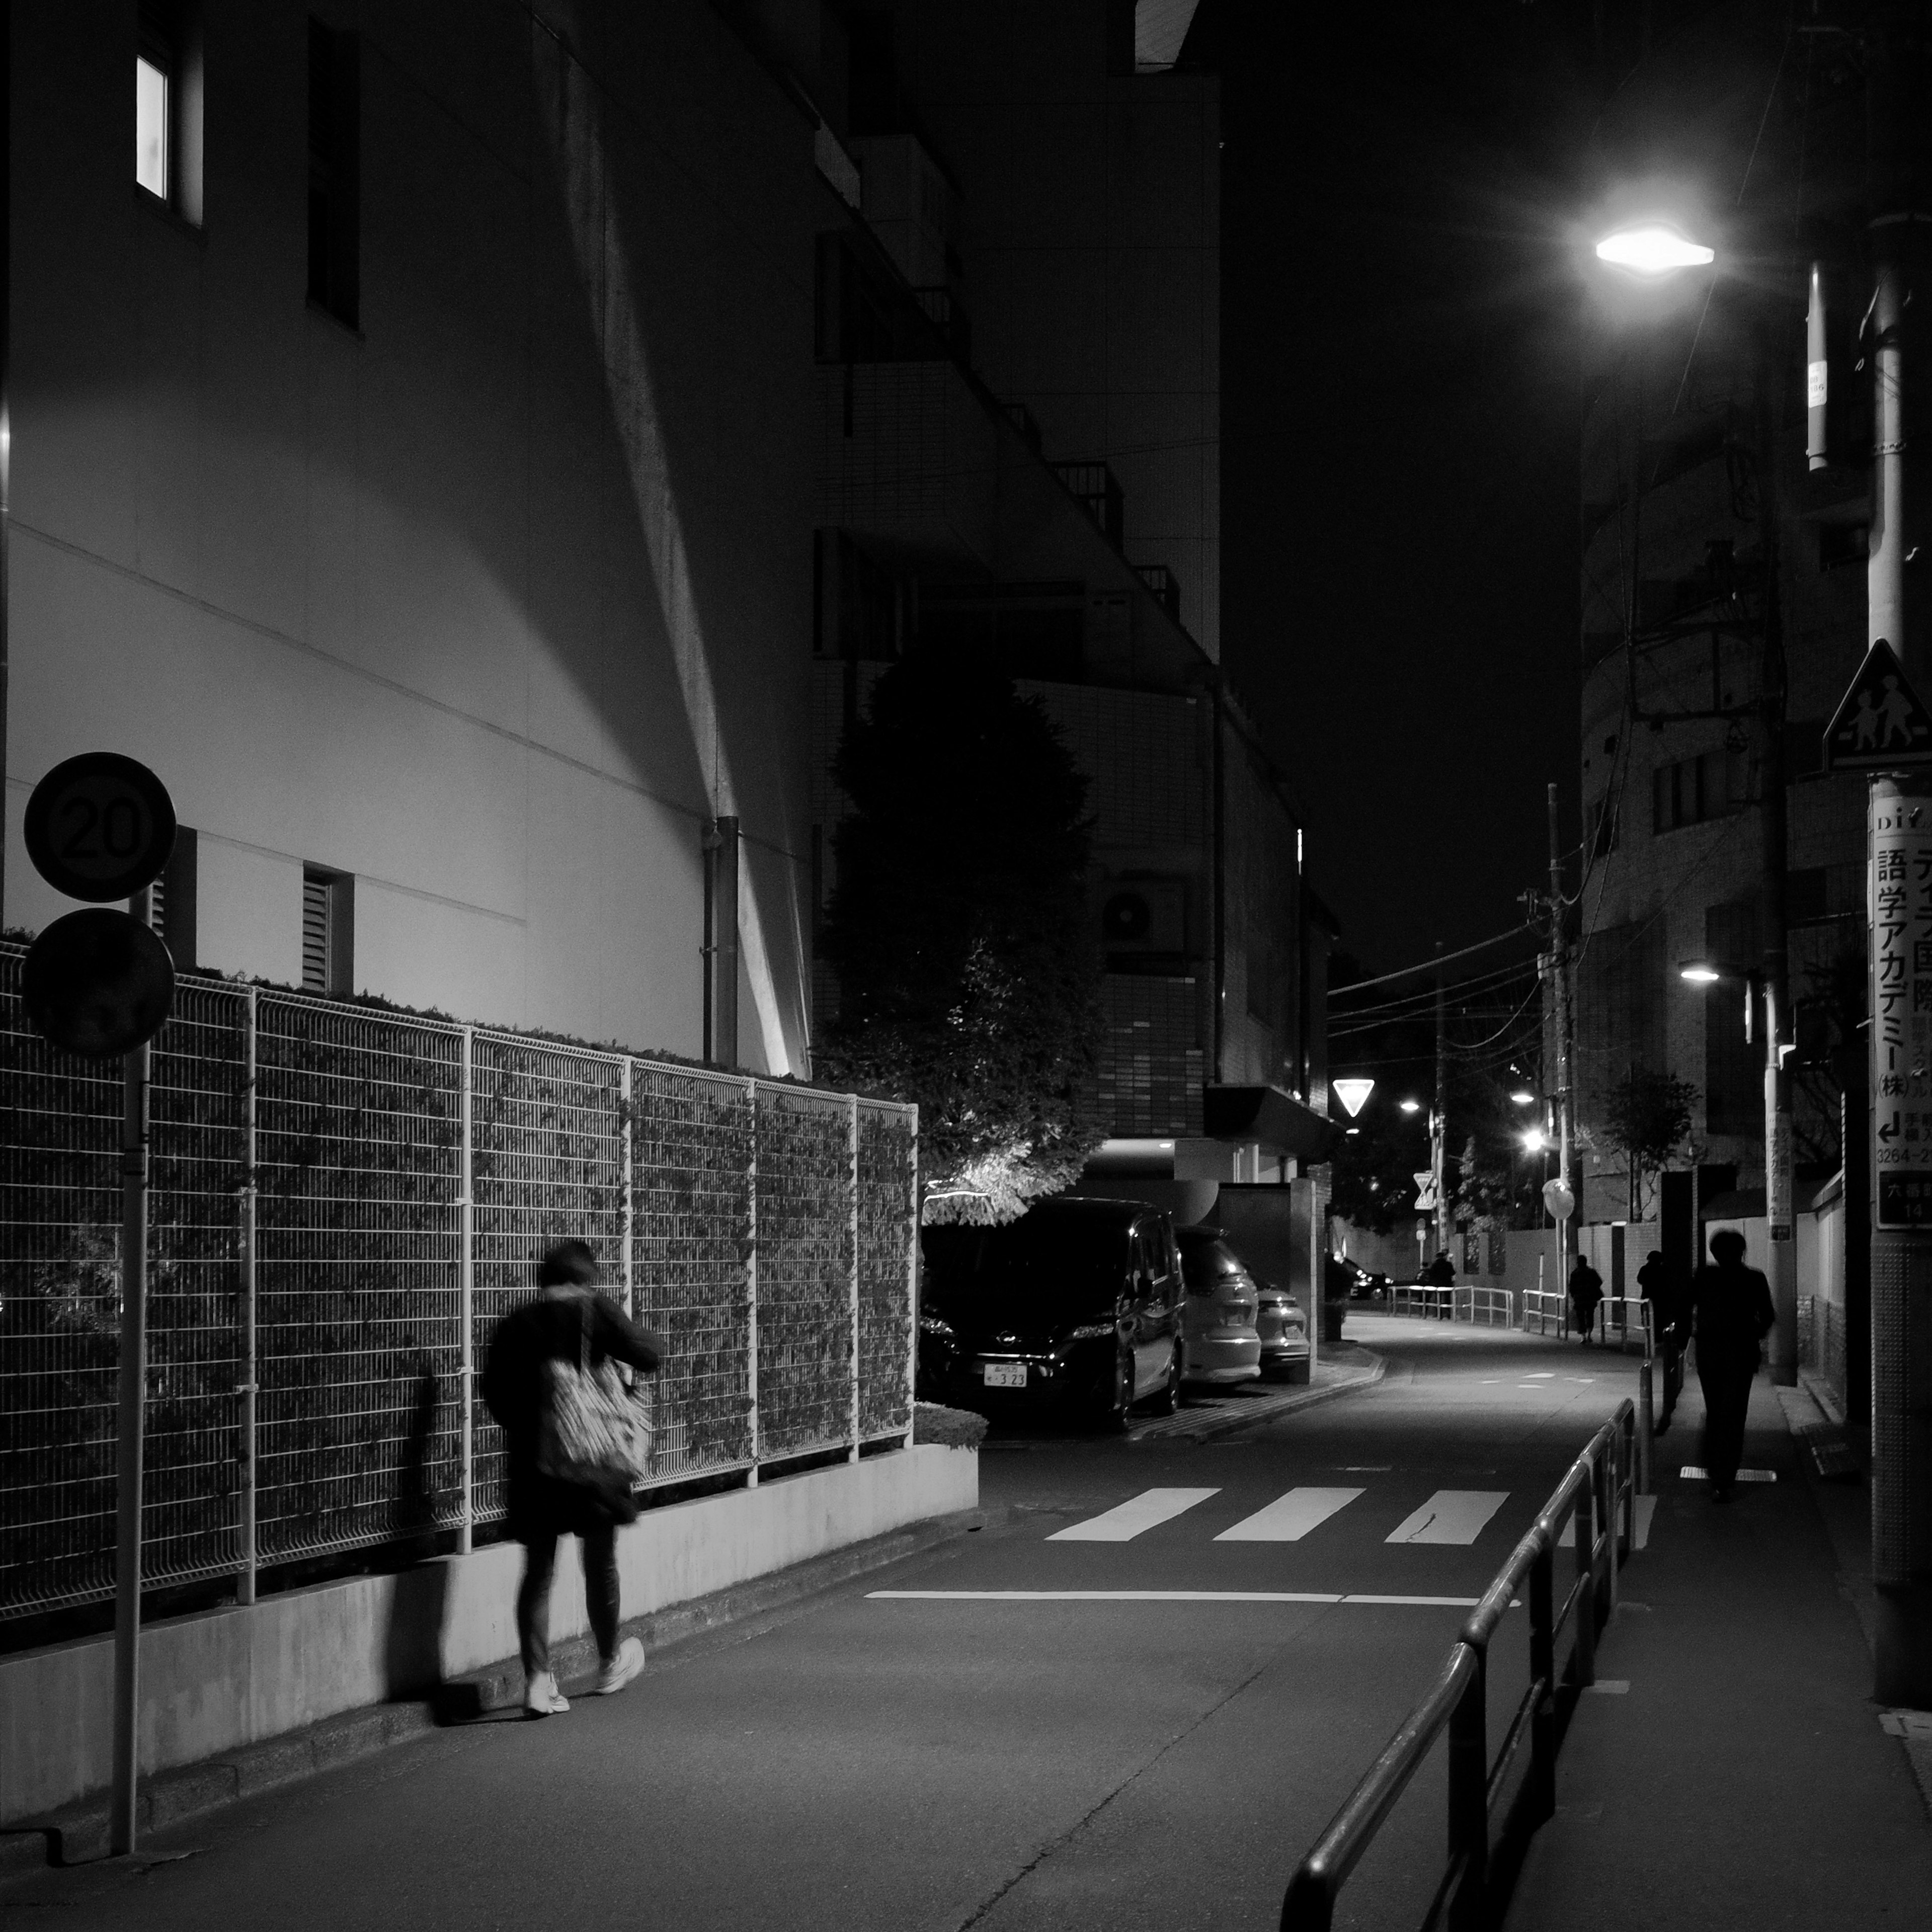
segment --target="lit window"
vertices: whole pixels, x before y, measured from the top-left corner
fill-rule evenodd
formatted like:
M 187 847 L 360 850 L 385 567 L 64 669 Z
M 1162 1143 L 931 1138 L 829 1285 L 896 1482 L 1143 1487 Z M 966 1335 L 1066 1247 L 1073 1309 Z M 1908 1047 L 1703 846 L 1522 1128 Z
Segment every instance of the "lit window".
M 139 185 L 164 202 L 169 197 L 169 145 L 170 80 L 166 71 L 144 55 L 137 58 L 136 66 L 136 178 Z

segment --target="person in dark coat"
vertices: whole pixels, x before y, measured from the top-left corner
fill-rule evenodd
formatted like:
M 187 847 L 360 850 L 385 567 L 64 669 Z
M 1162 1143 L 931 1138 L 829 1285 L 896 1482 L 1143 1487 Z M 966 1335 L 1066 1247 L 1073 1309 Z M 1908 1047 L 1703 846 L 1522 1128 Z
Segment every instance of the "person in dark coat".
M 1683 1352 L 1688 1341 L 1689 1304 L 1680 1273 L 1659 1251 L 1652 1250 L 1637 1276 L 1638 1284 L 1650 1306 L 1653 1344 L 1663 1368 L 1662 1405 L 1653 1432 L 1658 1436 L 1667 1430 L 1683 1382 Z
M 549 1600 L 559 1536 L 573 1534 L 580 1540 L 588 1610 L 602 1664 L 596 1690 L 607 1696 L 622 1690 L 644 1666 L 643 1646 L 635 1636 L 620 1641 L 620 1600 L 615 1544 L 617 1526 L 634 1520 L 638 1510 L 628 1484 L 620 1476 L 595 1485 L 562 1480 L 545 1475 L 537 1466 L 547 1362 L 576 1360 L 585 1351 L 592 1367 L 611 1358 L 646 1373 L 656 1370 L 664 1351 L 662 1341 L 637 1326 L 608 1298 L 596 1292 L 598 1266 L 586 1243 L 569 1239 L 550 1246 L 539 1264 L 539 1295 L 506 1313 L 491 1334 L 482 1384 L 484 1402 L 507 1437 L 507 1500 L 508 1528 L 526 1548 L 525 1568 L 516 1606 L 528 1714 L 543 1717 L 568 1710 L 550 1667 L 548 1642 Z
M 1581 1334 L 1584 1346 L 1589 1346 L 1598 1308 L 1604 1297 L 1601 1276 L 1580 1252 L 1577 1256 L 1567 1286 L 1571 1307 L 1573 1328 Z
M 1706 1410 L 1703 1460 L 1714 1502 L 1730 1502 L 1741 1458 L 1750 1385 L 1759 1367 L 1762 1339 L 1775 1324 L 1774 1307 L 1765 1274 L 1744 1265 L 1744 1239 L 1736 1229 L 1724 1228 L 1712 1236 L 1709 1244 L 1713 1261 L 1699 1268 L 1691 1287 L 1696 1366 Z
M 1436 1256 L 1420 1274 L 1420 1280 L 1425 1284 L 1438 1286 L 1453 1286 L 1455 1276 L 1454 1267 L 1446 1250 L 1438 1250 Z

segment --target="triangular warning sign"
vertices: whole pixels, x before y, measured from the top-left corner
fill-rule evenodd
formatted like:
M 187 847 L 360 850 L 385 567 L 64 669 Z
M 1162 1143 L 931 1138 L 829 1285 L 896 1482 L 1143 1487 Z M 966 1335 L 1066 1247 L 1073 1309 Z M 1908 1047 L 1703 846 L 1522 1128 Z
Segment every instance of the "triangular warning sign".
M 1825 732 L 1823 757 L 1827 770 L 1882 770 L 1932 762 L 1932 713 L 1912 690 L 1888 642 L 1881 638 L 1872 646 Z

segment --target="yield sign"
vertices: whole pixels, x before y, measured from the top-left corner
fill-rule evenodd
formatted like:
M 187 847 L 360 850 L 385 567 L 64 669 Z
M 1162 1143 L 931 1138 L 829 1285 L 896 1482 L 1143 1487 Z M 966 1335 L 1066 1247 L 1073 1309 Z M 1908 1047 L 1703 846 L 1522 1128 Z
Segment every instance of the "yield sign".
M 1826 769 L 1886 770 L 1902 766 L 1932 763 L 1932 714 L 1912 689 L 1888 642 L 1881 638 L 1872 646 L 1826 730 L 1822 749 Z

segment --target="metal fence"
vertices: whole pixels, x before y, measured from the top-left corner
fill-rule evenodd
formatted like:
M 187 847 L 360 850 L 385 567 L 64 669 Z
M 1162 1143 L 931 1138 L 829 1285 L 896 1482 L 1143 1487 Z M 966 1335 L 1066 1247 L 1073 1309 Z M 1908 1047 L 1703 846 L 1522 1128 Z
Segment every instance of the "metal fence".
M 246 1598 L 259 1566 L 490 1522 L 502 1516 L 502 1442 L 472 1390 L 494 1322 L 531 1289 L 542 1246 L 574 1234 L 597 1252 L 610 1292 L 669 1345 L 652 1392 L 657 1428 L 651 1483 L 659 1484 L 902 1436 L 910 1430 L 917 1142 L 914 1108 L 262 989 L 184 980 L 153 1053 L 144 1581 L 154 1584 L 236 1574 Z M 119 1071 L 54 1052 L 28 1027 L 17 996 L 22 949 L 0 945 L 0 1617 L 99 1599 L 112 1593 L 119 1291 Z

